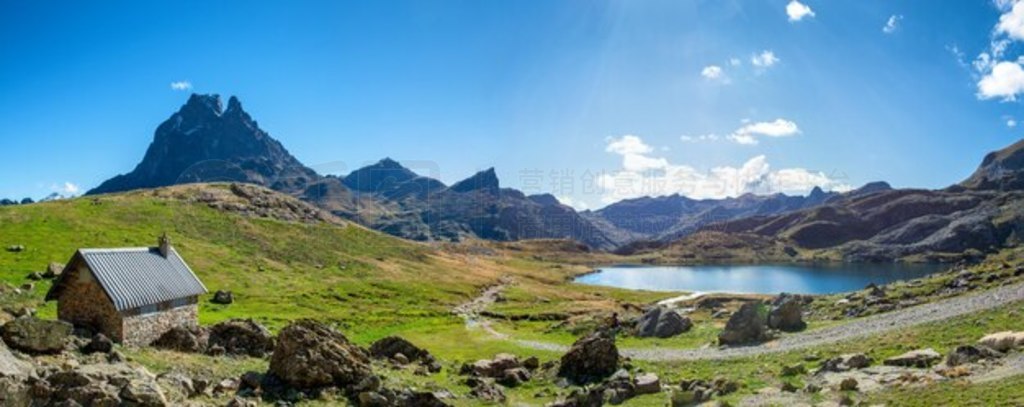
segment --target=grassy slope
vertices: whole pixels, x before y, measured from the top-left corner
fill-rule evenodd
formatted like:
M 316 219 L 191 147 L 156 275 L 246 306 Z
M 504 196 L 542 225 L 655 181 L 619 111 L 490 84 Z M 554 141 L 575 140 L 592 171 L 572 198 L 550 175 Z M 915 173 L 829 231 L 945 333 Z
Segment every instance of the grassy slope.
M 576 312 L 618 309 L 622 303 L 644 304 L 668 295 L 565 284 L 572 276 L 589 268 L 559 263 L 565 261 L 575 264 L 614 262 L 615 258 L 583 253 L 549 253 L 535 247 L 481 244 L 481 250 L 432 246 L 402 241 L 354 225 L 304 224 L 223 213 L 202 203 L 146 192 L 123 195 L 0 208 L 0 246 L 23 244 L 28 249 L 21 253 L 0 252 L 0 280 L 19 286 L 29 272 L 41 270 L 49 261 L 65 262 L 78 247 L 148 246 L 160 232 L 169 232 L 179 250 L 210 289 L 230 289 L 236 293 L 237 303 L 224 307 L 202 302 L 201 319 L 206 324 L 233 317 L 252 317 L 276 329 L 295 318 L 312 317 L 337 323 L 347 335 L 363 345 L 388 334 L 400 334 L 430 350 L 452 368 L 461 362 L 504 352 L 539 356 L 546 361 L 560 355 L 521 348 L 477 330 L 466 330 L 461 320 L 449 314 L 451 306 L 469 299 L 504 275 L 512 275 L 518 283 L 507 292 L 508 302 L 496 304 L 492 309 L 501 313 Z M 779 385 L 778 370 L 782 364 L 799 362 L 807 352 L 827 356 L 853 351 L 866 351 L 877 360 L 913 348 L 931 346 L 944 353 L 959 343 L 971 343 L 986 332 L 1021 328 L 1016 316 L 1024 311 L 1019 303 L 1011 307 L 825 348 L 756 358 L 709 362 L 665 363 L 637 363 L 641 368 L 659 373 L 669 384 L 683 378 L 729 377 L 744 384 L 735 400 L 764 386 Z M 157 371 L 177 369 L 206 372 L 220 378 L 266 367 L 266 360 L 218 358 L 144 349 L 129 351 L 131 357 Z M 552 322 L 500 322 L 496 328 L 523 337 L 568 343 L 574 338 L 564 330 L 551 330 Z M 625 338 L 622 346 L 697 347 L 713 338 L 717 330 L 708 322 L 687 335 L 666 341 Z M 389 372 L 388 379 L 427 388 L 439 385 L 461 395 L 468 390 L 447 372 L 426 378 L 403 372 Z M 513 401 L 538 405 L 553 397 L 533 397 L 540 389 L 554 390 L 548 381 L 539 381 L 509 392 Z M 970 389 L 996 387 L 999 400 L 1021 399 L 1024 389 L 999 382 Z M 50 284 L 42 281 L 33 293 L 13 300 L 39 302 Z M 664 405 L 667 395 L 649 395 L 631 402 L 636 405 Z M 886 400 L 906 398 L 901 392 L 876 396 Z M 53 303 L 40 308 L 43 316 L 54 316 Z M 187 198 L 191 189 L 179 187 Z M 943 389 L 930 393 L 942 398 Z

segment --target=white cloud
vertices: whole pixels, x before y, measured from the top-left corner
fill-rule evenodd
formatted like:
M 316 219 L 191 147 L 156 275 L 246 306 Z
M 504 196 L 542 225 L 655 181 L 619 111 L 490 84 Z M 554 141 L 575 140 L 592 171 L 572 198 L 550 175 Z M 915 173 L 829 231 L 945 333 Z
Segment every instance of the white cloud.
M 188 81 L 176 81 L 170 83 L 170 89 L 178 91 L 187 91 L 192 89 L 192 84 Z
M 759 122 L 746 124 L 738 129 L 728 136 L 728 139 L 740 144 L 749 145 L 755 145 L 759 142 L 758 137 L 786 137 L 795 135 L 801 133 L 796 123 L 785 119 L 780 118 L 770 122 Z
M 742 62 L 739 58 L 737 58 L 734 57 L 729 59 L 729 64 L 732 66 L 739 66 L 743 63 Z
M 722 68 L 716 65 L 710 65 L 703 68 L 701 72 L 702 76 L 709 80 L 717 80 L 723 78 L 723 72 Z
M 1017 1 L 1012 3 L 1012 6 L 1009 6 L 1011 2 L 1007 1 L 996 2 L 996 6 L 1005 12 L 1000 17 L 995 29 L 997 34 L 1004 34 L 1013 39 L 1018 40 L 1024 40 L 1024 2 Z
M 81 194 L 81 188 L 77 184 L 70 182 L 65 182 L 62 184 L 54 184 L 50 186 L 51 191 L 58 194 L 62 197 L 73 197 L 77 196 Z
M 605 139 L 608 143 L 606 147 L 606 151 L 622 155 L 633 154 L 644 154 L 652 152 L 653 150 L 650 146 L 643 142 L 642 139 L 634 135 L 625 135 L 619 138 L 611 138 Z
M 804 17 L 814 17 L 815 14 L 810 7 L 796 0 L 792 0 L 787 4 L 786 8 L 786 12 L 791 22 L 801 21 Z
M 686 135 L 680 136 L 680 140 L 684 142 L 694 143 L 698 142 L 709 141 L 715 141 L 719 140 L 719 136 L 715 134 L 702 134 L 704 135 L 692 136 Z
M 1024 92 L 1024 69 L 1016 62 L 1003 61 L 993 64 L 990 72 L 982 77 L 977 84 L 978 88 L 977 96 L 981 99 L 989 99 L 998 98 L 1004 101 L 1012 101 L 1016 100 L 1017 95 Z
M 767 68 L 772 66 L 779 62 L 779 58 L 775 56 L 774 52 L 770 50 L 765 50 L 760 53 L 752 55 L 751 58 L 751 63 L 755 66 L 761 68 Z
M 1012 128 L 1016 127 L 1018 123 L 1017 122 L 1014 118 L 1009 118 L 1007 119 L 1006 120 L 1006 126 L 1010 128 Z
M 891 15 L 882 29 L 883 33 L 890 34 L 894 33 L 897 30 L 899 22 L 903 20 L 903 15 Z
M 602 201 L 606 203 L 643 196 L 663 196 L 677 193 L 693 198 L 716 198 L 733 197 L 748 193 L 766 194 L 770 193 L 805 194 L 816 186 L 826 190 L 844 191 L 851 189 L 849 185 L 834 179 L 822 172 L 808 170 L 801 168 L 789 168 L 772 170 L 765 156 L 761 155 L 753 157 L 738 167 L 730 166 L 715 167 L 706 172 L 699 171 L 690 166 L 670 163 L 667 159 L 660 157 L 651 157 L 646 154 L 635 154 L 618 153 L 619 148 L 608 148 L 607 150 L 624 156 L 622 168 L 600 176 L 597 182 L 603 193 Z M 630 155 L 641 156 L 643 160 L 660 163 L 657 168 L 642 169 L 628 162 Z M 621 140 L 625 137 L 609 140 L 609 146 Z M 642 144 L 637 136 L 633 136 Z

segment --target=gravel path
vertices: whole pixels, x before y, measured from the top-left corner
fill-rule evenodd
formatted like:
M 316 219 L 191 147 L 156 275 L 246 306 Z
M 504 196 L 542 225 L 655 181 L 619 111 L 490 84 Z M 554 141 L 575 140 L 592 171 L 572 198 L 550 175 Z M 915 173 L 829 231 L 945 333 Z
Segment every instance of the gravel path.
M 857 319 L 841 325 L 784 336 L 778 340 L 755 346 L 723 348 L 676 349 L 621 349 L 620 353 L 633 359 L 651 361 L 717 360 L 791 351 L 876 335 L 891 331 L 942 320 L 986 310 L 1024 299 L 1024 284 L 1016 284 L 993 289 L 980 293 L 970 294 L 904 309 Z M 485 328 L 495 337 L 513 341 L 522 346 L 535 349 L 558 352 L 568 351 L 568 346 L 536 341 L 518 340 L 493 330 L 488 324 Z

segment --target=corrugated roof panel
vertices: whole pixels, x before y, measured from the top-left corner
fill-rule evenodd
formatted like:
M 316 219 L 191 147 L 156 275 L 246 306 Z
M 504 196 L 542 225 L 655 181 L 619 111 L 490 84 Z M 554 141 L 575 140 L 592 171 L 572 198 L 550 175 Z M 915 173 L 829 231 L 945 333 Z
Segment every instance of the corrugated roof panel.
M 80 253 L 100 283 L 112 300 L 117 310 L 122 311 L 190 296 L 203 294 L 208 291 L 173 248 L 165 259 L 156 248 L 133 248 L 131 249 L 81 249 Z

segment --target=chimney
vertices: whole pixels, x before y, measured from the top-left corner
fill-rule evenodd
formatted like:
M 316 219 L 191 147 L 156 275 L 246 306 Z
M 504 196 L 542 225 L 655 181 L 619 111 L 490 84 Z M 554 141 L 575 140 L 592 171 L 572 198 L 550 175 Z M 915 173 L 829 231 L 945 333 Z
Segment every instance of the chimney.
M 168 257 L 171 249 L 171 245 L 170 240 L 166 233 L 163 233 L 158 239 L 158 248 L 160 253 L 164 258 Z

